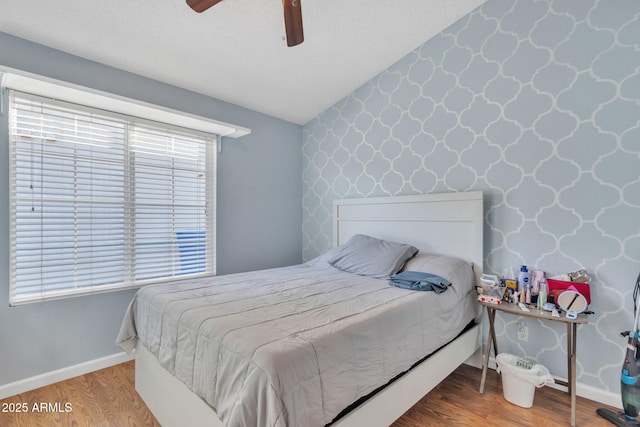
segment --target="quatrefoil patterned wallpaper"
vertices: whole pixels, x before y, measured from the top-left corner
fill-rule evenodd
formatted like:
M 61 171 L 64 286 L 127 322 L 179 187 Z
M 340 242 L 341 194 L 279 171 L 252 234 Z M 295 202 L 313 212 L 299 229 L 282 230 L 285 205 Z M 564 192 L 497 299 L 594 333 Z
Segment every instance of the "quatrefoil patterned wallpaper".
M 578 392 L 590 390 L 613 397 L 619 392 L 619 378 L 625 342 L 618 332 L 632 328 L 632 292 L 640 267 L 640 0 L 489 0 L 478 9 L 414 51 L 304 126 L 303 165 L 303 259 L 308 260 L 332 247 L 332 203 L 334 199 L 471 190 L 483 190 L 485 197 L 485 272 L 498 272 L 524 264 L 555 274 L 586 267 L 592 278 L 592 315 L 589 325 L 578 328 Z M 566 328 L 555 324 L 529 323 L 529 341 L 517 341 L 515 316 L 500 316 L 497 320 L 499 349 L 538 360 L 558 376 L 566 378 Z

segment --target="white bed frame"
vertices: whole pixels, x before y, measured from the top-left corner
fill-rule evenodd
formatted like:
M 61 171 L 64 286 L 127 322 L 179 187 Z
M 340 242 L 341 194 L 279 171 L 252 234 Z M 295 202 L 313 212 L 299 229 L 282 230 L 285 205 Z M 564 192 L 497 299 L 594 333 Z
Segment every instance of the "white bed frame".
M 344 243 L 354 234 L 364 234 L 414 245 L 422 252 L 452 255 L 473 262 L 476 276 L 481 274 L 483 262 L 483 196 L 481 191 L 358 199 L 335 200 L 334 205 L 334 243 L 338 245 Z M 378 392 L 336 422 L 335 427 L 376 426 L 388 426 L 405 412 L 461 364 L 466 362 L 477 367 L 481 366 L 480 313 L 478 309 L 475 325 L 407 373 Z M 198 426 L 223 426 L 213 409 L 163 368 L 149 351 L 139 344 L 136 351 L 136 389 L 158 421 L 165 427 Z

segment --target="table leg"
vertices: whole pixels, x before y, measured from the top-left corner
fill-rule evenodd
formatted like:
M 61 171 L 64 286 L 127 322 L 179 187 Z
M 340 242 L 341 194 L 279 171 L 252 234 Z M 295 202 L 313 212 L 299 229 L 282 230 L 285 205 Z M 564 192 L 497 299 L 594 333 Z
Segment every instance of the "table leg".
M 572 359 L 573 337 L 572 332 L 571 323 L 567 323 L 567 382 L 567 392 L 571 395 L 572 385 Z
M 495 330 L 494 323 L 496 314 L 496 310 L 492 308 L 492 315 L 490 321 L 490 328 L 491 336 L 493 344 L 494 356 L 497 356 L 498 354 L 497 340 Z
M 571 401 L 571 426 L 576 427 L 576 351 L 577 329 L 577 323 L 567 323 L 568 344 L 567 351 L 569 355 L 569 360 L 568 385 Z
M 489 334 L 486 343 L 486 348 L 483 363 L 482 373 L 479 393 L 483 395 L 488 367 L 489 356 L 490 357 L 491 348 L 492 344 L 494 349 L 494 354 L 497 355 L 497 347 L 494 328 L 495 313 L 495 309 L 487 307 L 487 313 L 489 321 Z

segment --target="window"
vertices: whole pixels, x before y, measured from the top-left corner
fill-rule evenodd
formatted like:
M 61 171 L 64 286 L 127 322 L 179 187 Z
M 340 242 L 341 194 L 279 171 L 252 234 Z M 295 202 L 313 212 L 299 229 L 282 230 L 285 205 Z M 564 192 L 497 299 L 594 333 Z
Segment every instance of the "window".
M 215 136 L 109 112 L 11 91 L 9 113 L 10 176 L 11 182 L 11 275 L 10 304 L 17 304 L 132 287 L 179 278 L 215 274 Z

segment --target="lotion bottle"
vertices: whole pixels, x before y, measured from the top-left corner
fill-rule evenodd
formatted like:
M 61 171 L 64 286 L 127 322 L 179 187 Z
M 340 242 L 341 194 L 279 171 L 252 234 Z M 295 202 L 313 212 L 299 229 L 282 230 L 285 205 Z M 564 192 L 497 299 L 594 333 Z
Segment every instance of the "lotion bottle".
M 520 291 L 524 291 L 529 287 L 530 281 L 530 275 L 526 266 L 527 265 L 522 265 L 520 271 L 518 278 L 518 290 Z

